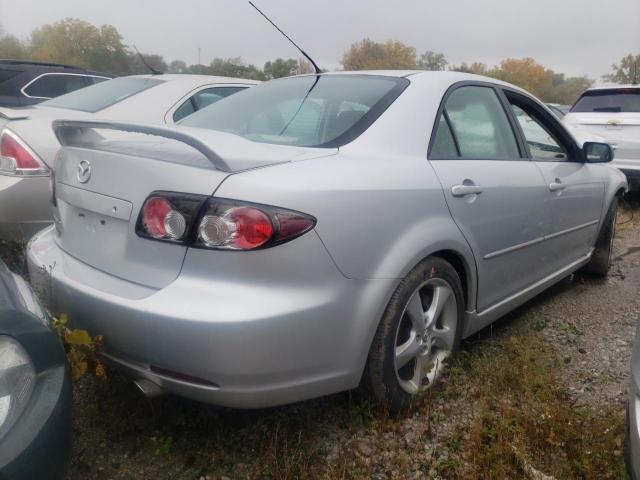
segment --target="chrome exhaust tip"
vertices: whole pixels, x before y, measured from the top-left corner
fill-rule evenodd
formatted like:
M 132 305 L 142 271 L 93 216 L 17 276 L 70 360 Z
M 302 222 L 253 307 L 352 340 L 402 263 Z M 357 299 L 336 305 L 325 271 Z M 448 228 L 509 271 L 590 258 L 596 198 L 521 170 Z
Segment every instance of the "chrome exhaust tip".
M 164 394 L 164 392 L 159 385 L 149 380 L 145 379 L 134 379 L 133 382 L 142 394 L 146 397 L 150 399 L 158 397 Z

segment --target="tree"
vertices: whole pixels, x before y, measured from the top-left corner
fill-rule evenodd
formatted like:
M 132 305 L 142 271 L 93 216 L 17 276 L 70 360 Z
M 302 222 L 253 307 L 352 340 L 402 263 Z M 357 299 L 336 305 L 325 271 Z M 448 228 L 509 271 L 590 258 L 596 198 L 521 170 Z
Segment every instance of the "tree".
M 375 42 L 367 38 L 357 43 L 352 44 L 348 51 L 344 55 L 341 61 L 344 70 L 366 70 L 389 69 L 417 69 L 416 54 L 415 49 L 404 44 L 402 42 L 390 40 L 384 43 Z
M 450 66 L 449 70 L 454 71 L 466 73 L 470 73 L 480 75 L 488 75 L 489 71 L 485 63 L 475 62 L 469 65 L 465 61 L 459 65 L 454 65 Z
M 504 60 L 496 67 L 489 72 L 490 75 L 501 80 L 514 84 L 528 91 L 541 98 L 548 96 L 553 88 L 554 72 L 537 63 L 533 58 L 525 58 L 521 59 L 509 58 Z
M 565 79 L 563 74 L 555 74 L 562 79 L 557 83 L 555 83 L 552 89 L 544 96 L 544 100 L 548 102 L 572 105 L 585 90 L 592 86 L 594 82 L 586 77 L 570 77 Z
M 266 79 L 272 79 L 291 76 L 291 75 L 295 75 L 298 68 L 298 63 L 295 59 L 291 59 L 285 60 L 281 58 L 277 58 L 274 62 L 269 61 L 265 63 L 263 70 Z
M 130 51 L 128 54 L 128 61 L 129 67 L 127 73 L 134 74 L 147 74 L 151 73 L 151 69 L 163 73 L 168 71 L 168 67 L 162 56 L 155 54 L 140 54 L 134 51 Z M 145 62 L 140 58 L 142 56 Z
M 619 64 L 613 64 L 612 67 L 613 73 L 605 75 L 601 78 L 605 80 L 616 83 L 625 84 L 640 84 L 640 54 L 635 55 L 629 54 L 620 60 Z
M 312 64 L 306 58 L 302 57 L 301 56 L 298 60 L 298 66 L 296 72 L 296 74 L 302 75 L 303 74 L 310 74 L 315 72 L 315 70 Z
M 247 64 L 239 57 L 225 59 L 215 58 L 205 70 L 207 74 L 213 75 L 260 80 L 265 80 L 266 78 L 263 72 L 255 66 L 251 64 Z
M 77 19 L 67 18 L 53 24 L 47 24 L 33 31 L 31 38 L 31 43 L 28 53 L 30 59 L 46 61 L 68 63 L 87 68 L 117 73 L 128 73 L 130 57 L 118 31 L 112 25 L 104 25 L 99 28 L 87 22 Z
M 181 60 L 174 60 L 169 64 L 168 69 L 168 73 L 178 73 L 180 74 L 187 73 L 187 68 L 188 68 L 185 62 Z
M 437 53 L 433 51 L 427 51 L 421 55 L 417 63 L 418 68 L 422 70 L 435 71 L 440 71 L 445 70 L 448 63 L 443 53 Z
M 0 28 L 0 58 L 7 59 L 23 59 L 27 57 L 26 45 L 14 36 L 5 34 L 1 25 Z

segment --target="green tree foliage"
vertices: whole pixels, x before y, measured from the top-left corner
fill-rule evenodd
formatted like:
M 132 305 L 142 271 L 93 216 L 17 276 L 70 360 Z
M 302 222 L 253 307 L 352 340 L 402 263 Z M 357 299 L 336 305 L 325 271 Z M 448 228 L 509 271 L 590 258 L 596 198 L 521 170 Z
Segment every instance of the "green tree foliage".
M 130 55 L 122 41 L 122 37 L 112 25 L 104 25 L 99 28 L 87 22 L 77 19 L 67 18 L 53 24 L 44 25 L 33 32 L 31 38 L 31 43 L 28 49 L 30 58 L 36 60 L 67 63 L 95 70 L 118 73 L 129 73 L 130 68 Z
M 188 68 L 185 62 L 181 60 L 174 60 L 169 64 L 167 72 L 170 73 L 175 73 L 180 74 L 187 73 L 187 68 Z
M 147 74 L 151 73 L 151 69 L 164 73 L 168 71 L 168 67 L 162 56 L 154 54 L 139 54 L 136 52 L 128 52 L 128 73 L 133 74 Z M 145 62 L 140 58 L 142 56 Z
M 5 34 L 1 26 L 0 27 L 0 58 L 5 59 L 22 59 L 27 58 L 28 55 L 27 48 L 24 43 L 19 40 L 14 36 Z
M 621 59 L 618 64 L 613 64 L 612 67 L 613 72 L 602 77 L 605 80 L 616 83 L 623 84 L 640 84 L 640 54 L 635 55 L 629 54 Z
M 422 70 L 433 71 L 440 71 L 445 70 L 448 63 L 444 55 L 444 54 L 431 51 L 427 51 L 421 55 L 417 62 L 417 67 Z
M 277 58 L 274 62 L 269 61 L 265 63 L 263 70 L 266 79 L 272 79 L 291 76 L 296 74 L 299 66 L 297 61 L 294 59 L 285 60 L 281 58 Z
M 240 57 L 225 59 L 215 58 L 211 63 L 204 71 L 205 74 L 232 77 L 260 80 L 265 80 L 265 76 L 263 72 L 255 66 L 251 64 L 246 64 Z
M 450 66 L 449 70 L 458 72 L 475 74 L 480 75 L 487 75 L 489 71 L 485 63 L 476 62 L 469 64 L 464 62 L 459 65 L 454 65 Z
M 585 77 L 570 77 L 566 78 L 564 74 L 555 72 L 538 63 L 532 58 L 519 59 L 509 58 L 504 60 L 497 66 L 490 68 L 485 64 L 476 62 L 471 64 L 463 63 L 459 65 L 452 65 L 449 70 L 484 75 L 499 79 L 516 85 L 530 92 L 544 101 L 565 104 L 573 104 L 582 92 L 592 85 L 593 81 Z
M 359 42 L 352 44 L 350 48 L 345 53 L 341 61 L 344 70 L 368 70 L 391 69 L 417 69 L 416 51 L 414 48 L 406 45 L 401 42 L 390 40 L 384 43 L 375 42 L 367 38 Z

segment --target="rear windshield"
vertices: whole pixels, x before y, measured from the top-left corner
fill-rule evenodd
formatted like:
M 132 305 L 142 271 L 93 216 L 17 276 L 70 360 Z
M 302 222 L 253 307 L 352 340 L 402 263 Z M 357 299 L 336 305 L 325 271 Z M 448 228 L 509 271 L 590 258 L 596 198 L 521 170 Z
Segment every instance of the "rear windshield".
M 596 90 L 585 92 L 572 108 L 570 112 L 640 112 L 640 89 L 626 88 L 628 89 L 610 89 Z
M 256 142 L 301 146 L 335 147 L 348 143 L 369 127 L 409 84 L 408 80 L 401 78 L 365 75 L 314 75 L 270 81 L 231 96 L 197 112 L 181 121 L 181 125 L 211 129 L 236 134 Z
M 39 104 L 45 106 L 70 109 L 93 113 L 104 109 L 163 82 L 162 80 L 152 78 L 136 77 L 121 77 L 96 84 L 58 97 Z

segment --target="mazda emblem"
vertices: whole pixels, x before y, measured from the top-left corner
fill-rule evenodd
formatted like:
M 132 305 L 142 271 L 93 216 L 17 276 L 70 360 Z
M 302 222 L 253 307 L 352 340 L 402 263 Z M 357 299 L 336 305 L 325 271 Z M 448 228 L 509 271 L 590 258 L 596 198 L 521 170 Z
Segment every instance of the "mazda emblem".
M 80 183 L 84 183 L 88 182 L 91 176 L 91 165 L 89 161 L 83 160 L 79 162 L 77 170 L 77 178 Z

